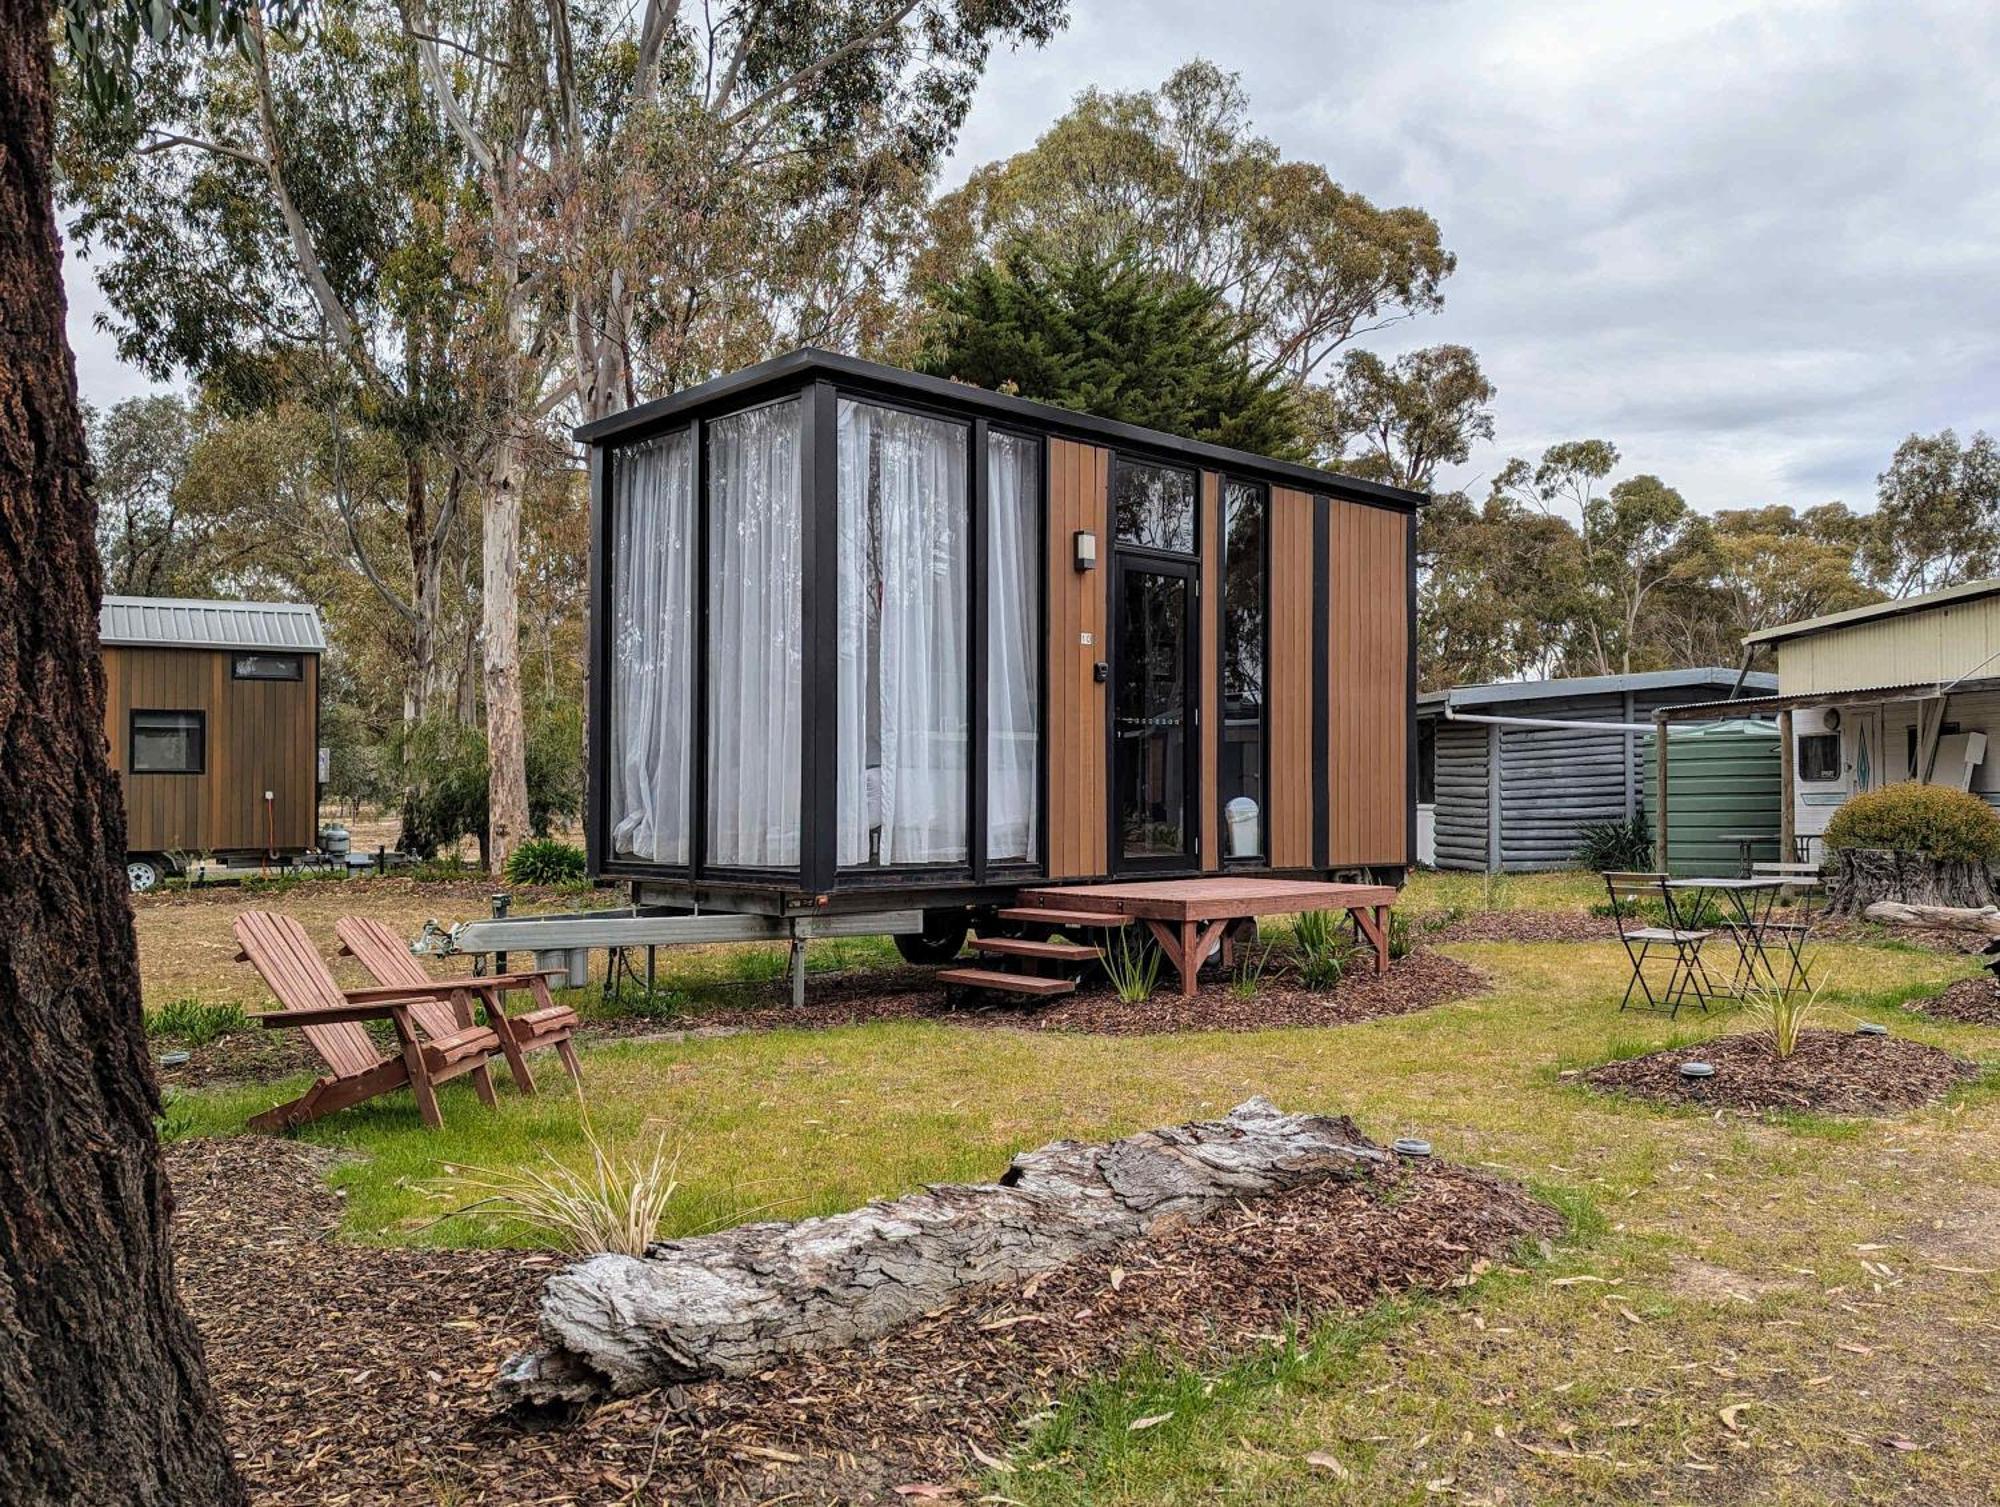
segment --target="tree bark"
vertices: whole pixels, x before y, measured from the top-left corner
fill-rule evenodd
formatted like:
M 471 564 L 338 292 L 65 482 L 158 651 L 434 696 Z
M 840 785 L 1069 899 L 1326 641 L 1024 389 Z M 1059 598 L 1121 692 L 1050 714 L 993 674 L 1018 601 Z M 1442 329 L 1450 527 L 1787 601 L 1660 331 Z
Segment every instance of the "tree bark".
M 1992 906 L 1968 908 L 1905 904 L 1892 901 L 1879 901 L 1867 906 L 1864 913 L 1866 919 L 1883 924 L 1907 925 L 1966 932 L 2000 939 L 2000 910 Z
M 543 1406 L 593 1401 L 699 1377 L 755 1375 L 791 1353 L 840 1347 L 880 1336 L 978 1286 L 1021 1279 L 1163 1227 L 1195 1222 L 1238 1200 L 1346 1176 L 1388 1159 L 1346 1118 L 1283 1114 L 1267 1100 L 1255 1097 L 1220 1121 L 1196 1122 L 1139 1134 L 1104 1146 L 1058 1142 L 1018 1156 L 998 1184 L 943 1186 L 824 1219 L 747 1225 L 709 1237 L 656 1244 L 643 1257 L 603 1254 L 558 1273 L 545 1285 L 540 1312 L 541 1347 L 504 1365 L 495 1387 L 503 1401 Z
M 1828 884 L 1828 915 L 1862 917 L 1871 905 L 1886 901 L 1905 905 L 1975 909 L 1992 905 L 1995 899 L 1990 875 L 1984 863 L 1935 859 L 1928 854 L 1887 849 L 1855 848 L 1833 850 L 1834 869 Z
M 502 871 L 515 846 L 529 834 L 525 762 L 525 726 L 519 656 L 519 569 L 522 466 L 519 440 L 510 435 L 500 439 L 486 476 L 483 535 L 483 657 L 489 772 L 489 824 L 484 856 L 496 874 Z
M 135 943 L 123 870 L 124 819 L 119 789 L 107 763 L 97 621 L 101 584 L 54 222 L 51 171 L 51 10 L 44 0 L 0 0 L 0 1502 L 233 1504 L 243 1501 L 207 1383 L 197 1334 L 178 1301 L 168 1240 L 170 1203 L 153 1128 L 159 1106 L 142 1019 Z

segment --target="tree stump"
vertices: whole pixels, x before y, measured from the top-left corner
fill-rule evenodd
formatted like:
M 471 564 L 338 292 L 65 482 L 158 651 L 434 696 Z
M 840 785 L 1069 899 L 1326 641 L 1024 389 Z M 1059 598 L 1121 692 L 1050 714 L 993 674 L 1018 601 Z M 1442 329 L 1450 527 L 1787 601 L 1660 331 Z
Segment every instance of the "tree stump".
M 1861 918 L 1870 905 L 1885 901 L 1912 906 L 1976 909 L 1995 903 L 1991 876 L 1984 862 L 1965 860 L 1941 860 L 1924 853 L 1890 849 L 1850 848 L 1831 850 L 1835 868 L 1829 880 L 1828 915 Z
M 1267 1100 L 1253 1097 L 1223 1119 L 1162 1128 L 1103 1145 L 1057 1142 L 1018 1156 L 997 1184 L 940 1186 L 838 1215 L 788 1223 L 758 1223 L 699 1238 L 657 1243 L 641 1258 L 606 1253 L 552 1275 L 539 1304 L 540 1346 L 507 1362 L 494 1385 L 502 1402 L 542 1406 L 591 1402 L 703 1377 L 754 1375 L 792 1353 L 850 1345 L 880 1336 L 976 1287 L 1023 1279 L 1104 1247 L 1206 1217 L 1234 1201 L 1358 1173 L 1390 1158 L 1345 1118 L 1284 1114 Z

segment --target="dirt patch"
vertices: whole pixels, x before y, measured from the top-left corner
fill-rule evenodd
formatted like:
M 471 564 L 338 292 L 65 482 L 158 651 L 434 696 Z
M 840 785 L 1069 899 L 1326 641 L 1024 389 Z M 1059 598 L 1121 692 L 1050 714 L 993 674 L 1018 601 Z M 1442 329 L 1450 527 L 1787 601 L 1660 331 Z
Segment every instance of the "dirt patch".
M 1593 1068 L 1581 1077 L 1595 1087 L 1662 1102 L 1760 1112 L 1792 1110 L 1845 1114 L 1884 1114 L 1914 1108 L 1936 1101 L 1952 1088 L 1979 1076 L 1977 1065 L 1937 1048 L 1893 1036 L 1878 1037 L 1819 1030 L 1804 1032 L 1792 1057 L 1778 1059 L 1760 1034 L 1739 1033 Z M 1682 1063 L 1704 1060 L 1716 1069 L 1713 1078 L 1689 1081 L 1679 1074 Z
M 1799 1291 L 1798 1284 L 1751 1275 L 1692 1258 L 1684 1258 L 1673 1261 L 1668 1280 L 1668 1287 L 1678 1295 L 1708 1302 L 1749 1304 L 1767 1296 Z
M 1557 1234 L 1560 1218 L 1513 1185 L 1441 1164 L 1409 1164 L 1240 1207 L 1210 1222 L 1135 1242 L 1028 1283 L 984 1290 L 874 1345 L 789 1363 L 754 1379 L 665 1389 L 604 1407 L 572 1425 L 532 1432 L 495 1413 L 488 1389 L 499 1363 L 531 1339 L 535 1298 L 554 1258 L 513 1252 L 382 1250 L 334 1243 L 340 1202 L 322 1181 L 325 1154 L 291 1142 L 245 1138 L 171 1147 L 179 1273 L 253 1498 L 262 1504 L 341 1500 L 357 1505 L 468 1499 L 489 1503 L 656 1500 L 903 1500 L 896 1486 L 961 1483 L 1018 1441 L 1023 1421 L 1065 1390 L 1146 1348 L 1206 1359 L 1268 1345 L 1291 1323 L 1347 1313 L 1396 1291 L 1446 1289 L 1527 1239 Z
M 1983 973 L 1974 977 L 1956 981 L 1939 995 L 1909 1001 L 1905 1008 L 1933 1018 L 1980 1025 L 2000 1025 L 2000 983 L 1991 974 Z

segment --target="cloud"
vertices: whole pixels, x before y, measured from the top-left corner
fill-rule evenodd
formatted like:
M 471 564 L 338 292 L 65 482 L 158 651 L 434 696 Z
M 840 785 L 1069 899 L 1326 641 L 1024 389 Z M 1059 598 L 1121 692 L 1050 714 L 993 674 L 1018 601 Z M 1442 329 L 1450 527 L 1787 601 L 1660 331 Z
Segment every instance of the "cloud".
M 1498 436 L 1450 481 L 1488 476 L 1507 455 L 1583 434 L 1615 439 L 1631 469 L 1658 472 L 1704 508 L 1872 499 L 1875 476 L 1906 432 L 2000 424 L 2000 367 L 1989 332 L 2000 327 L 2000 132 L 2000 8 L 1968 0 L 1891 4 L 1595 3 L 1213 4 L 1078 3 L 1071 29 L 1041 53 L 996 56 L 960 147 L 959 167 L 1024 148 L 1084 84 L 1143 88 L 1197 54 L 1241 72 L 1260 130 L 1380 202 L 1417 203 L 1436 215 L 1460 261 L 1443 314 L 1375 337 L 1385 350 L 1454 339 L 1474 346 L 1499 389 Z

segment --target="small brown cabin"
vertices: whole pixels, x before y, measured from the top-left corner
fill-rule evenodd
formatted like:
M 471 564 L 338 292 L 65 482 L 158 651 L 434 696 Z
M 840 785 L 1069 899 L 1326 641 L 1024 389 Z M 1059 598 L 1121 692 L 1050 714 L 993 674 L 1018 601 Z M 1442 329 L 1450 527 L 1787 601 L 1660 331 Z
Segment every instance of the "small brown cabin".
M 767 912 L 990 905 L 1032 882 L 1231 873 L 1400 880 L 1414 854 L 1415 526 L 1421 495 L 808 349 L 580 428 L 591 462 L 593 552 L 587 840 L 593 873 L 632 880 L 641 903 Z
M 264 859 L 295 855 L 317 847 L 319 662 L 326 643 L 316 609 L 299 604 L 106 597 L 99 620 L 106 682 L 106 735 L 113 767 L 122 777 L 126 809 L 128 866 L 134 888 L 146 889 L 196 855 Z

